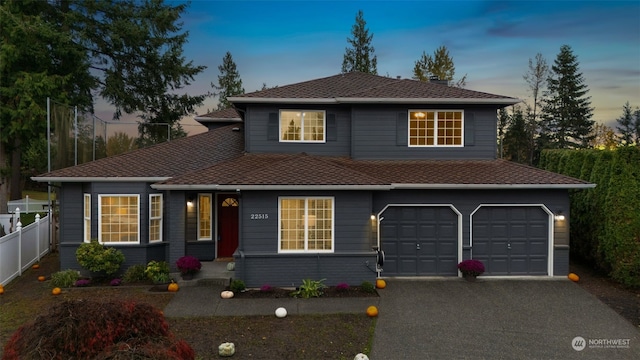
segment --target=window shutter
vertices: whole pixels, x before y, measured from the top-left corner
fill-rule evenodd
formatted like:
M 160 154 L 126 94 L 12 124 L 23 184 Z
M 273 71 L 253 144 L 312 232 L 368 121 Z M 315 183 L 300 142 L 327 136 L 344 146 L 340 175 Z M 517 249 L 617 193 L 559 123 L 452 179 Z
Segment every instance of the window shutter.
M 336 115 L 334 114 L 327 114 L 326 127 L 326 140 L 329 141 L 337 141 L 337 132 Z
M 267 140 L 275 140 L 275 141 L 279 140 L 279 118 L 278 113 L 269 113 L 268 127 L 267 132 Z
M 396 141 L 397 145 L 402 146 L 408 146 L 408 118 L 406 112 L 402 112 L 397 114 L 396 127 Z
M 470 112 L 465 112 L 464 123 L 464 146 L 473 146 L 475 137 L 475 124 L 474 113 Z

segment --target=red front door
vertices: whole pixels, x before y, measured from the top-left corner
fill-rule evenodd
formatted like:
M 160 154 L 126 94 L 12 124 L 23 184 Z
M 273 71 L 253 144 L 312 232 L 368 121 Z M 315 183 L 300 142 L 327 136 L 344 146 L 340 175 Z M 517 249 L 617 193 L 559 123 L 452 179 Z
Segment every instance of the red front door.
M 238 199 L 237 195 L 218 194 L 218 201 L 218 234 L 217 257 L 231 257 L 238 246 L 238 208 Z

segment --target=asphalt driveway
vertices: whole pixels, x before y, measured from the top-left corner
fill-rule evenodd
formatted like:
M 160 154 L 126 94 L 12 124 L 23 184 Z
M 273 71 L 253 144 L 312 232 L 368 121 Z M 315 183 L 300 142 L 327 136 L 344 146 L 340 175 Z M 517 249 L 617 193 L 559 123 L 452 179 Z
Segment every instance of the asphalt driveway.
M 407 280 L 389 279 L 386 289 L 378 291 L 380 295 L 380 312 L 375 332 L 371 359 L 399 360 L 406 359 L 640 359 L 640 331 L 614 311 L 577 285 L 567 280 L 480 280 L 474 283 L 454 280 Z

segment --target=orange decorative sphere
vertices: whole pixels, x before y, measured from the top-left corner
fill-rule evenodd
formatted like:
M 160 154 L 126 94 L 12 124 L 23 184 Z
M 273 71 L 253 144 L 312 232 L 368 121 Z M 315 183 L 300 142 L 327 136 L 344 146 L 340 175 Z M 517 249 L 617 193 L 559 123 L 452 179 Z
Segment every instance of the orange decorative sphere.
M 52 295 L 57 295 L 61 294 L 61 289 L 57 287 L 55 288 L 53 288 L 52 291 Z
M 366 311 L 367 316 L 371 317 L 375 317 L 378 316 L 378 310 L 376 306 L 369 306 Z
M 39 269 L 40 267 L 40 265 L 39 264 L 35 264 L 31 267 L 34 269 Z
M 578 282 L 579 280 L 579 276 L 577 274 L 573 273 L 569 273 L 568 276 L 569 279 L 574 282 Z
M 386 281 L 382 279 L 377 279 L 376 282 L 376 288 L 380 289 L 384 289 L 386 286 Z
M 179 289 L 179 285 L 177 283 L 173 282 L 169 284 L 167 290 L 170 292 L 177 292 Z
M 46 277 L 45 279 L 45 276 L 38 276 L 38 281 L 45 281 Z

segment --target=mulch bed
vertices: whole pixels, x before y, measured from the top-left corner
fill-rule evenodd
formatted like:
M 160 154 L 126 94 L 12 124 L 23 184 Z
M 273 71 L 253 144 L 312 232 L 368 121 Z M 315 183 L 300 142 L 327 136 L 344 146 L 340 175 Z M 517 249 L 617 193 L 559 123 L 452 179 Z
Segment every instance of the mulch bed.
M 374 292 L 368 292 L 357 286 L 352 286 L 346 289 L 341 289 L 331 286 L 324 289 L 321 297 L 326 298 L 355 297 L 379 297 L 378 293 L 374 290 Z M 291 298 L 291 293 L 295 290 L 291 289 L 277 288 L 273 288 L 268 291 L 262 291 L 258 289 L 250 289 L 240 292 L 234 294 L 234 298 Z

